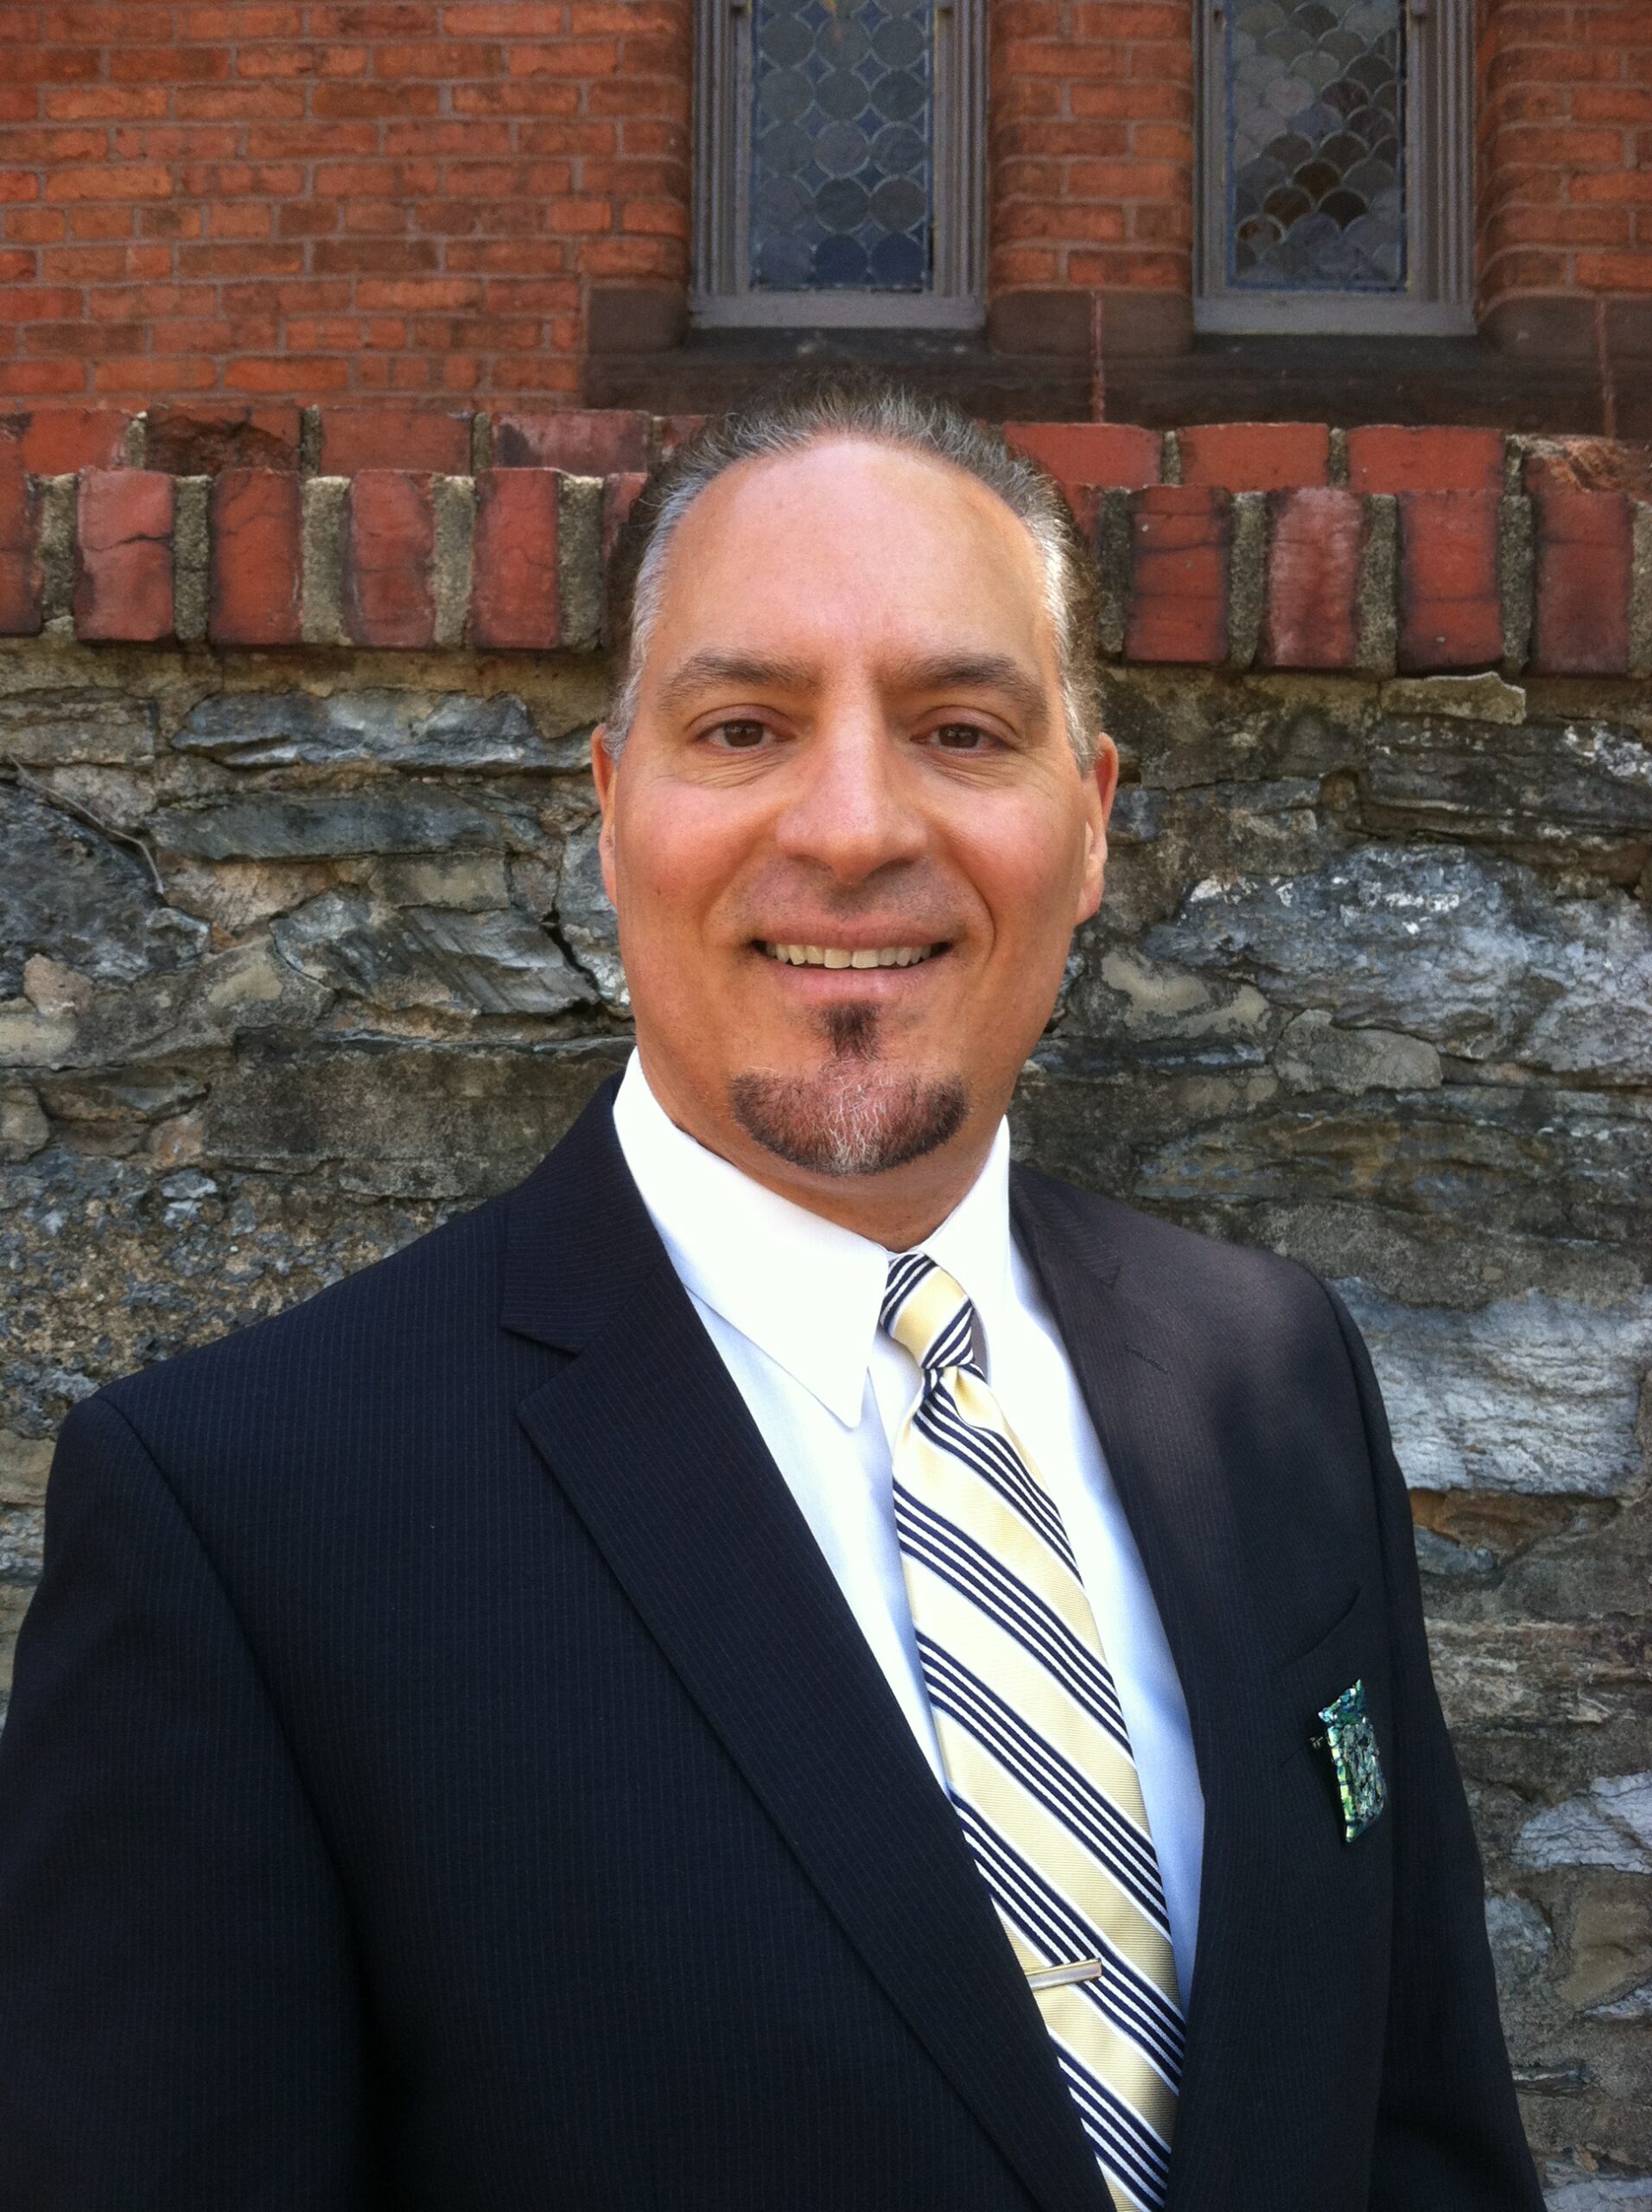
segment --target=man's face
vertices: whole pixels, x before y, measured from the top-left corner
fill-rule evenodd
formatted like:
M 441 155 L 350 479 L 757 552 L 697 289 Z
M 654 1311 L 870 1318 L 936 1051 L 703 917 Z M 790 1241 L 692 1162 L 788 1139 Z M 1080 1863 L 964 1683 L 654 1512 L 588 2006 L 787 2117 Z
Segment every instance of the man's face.
M 614 905 L 644 1067 L 658 1097 L 678 1125 L 773 1188 L 842 1218 L 848 1194 L 938 1192 L 974 1173 L 1055 999 L 1072 929 L 1098 905 L 1116 756 L 1104 739 L 1095 773 L 1080 772 L 1067 740 L 1041 563 L 1029 533 L 986 488 L 942 462 L 870 443 L 839 440 L 730 469 L 696 500 L 670 542 L 633 726 L 619 764 L 595 745 L 605 882 Z

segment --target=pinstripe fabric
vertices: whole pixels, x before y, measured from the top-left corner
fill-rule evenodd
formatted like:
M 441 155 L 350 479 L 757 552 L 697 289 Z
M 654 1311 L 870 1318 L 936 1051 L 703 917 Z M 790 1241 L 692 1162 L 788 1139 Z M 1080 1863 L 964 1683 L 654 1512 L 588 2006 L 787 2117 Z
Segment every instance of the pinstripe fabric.
M 527 1184 L 283 1313 L 98 1392 L 68 1414 L 48 1492 L 44 1576 L 23 1624 L 0 1770 L 0 2196 L 19 2212 L 1102 2212 L 1103 2182 L 962 1830 L 647 1219 L 613 1138 L 609 1088 Z M 1268 1253 L 1213 1243 L 1016 1167 L 1012 1204 L 1153 1572 L 1198 1738 L 1208 1815 L 1203 1920 L 1168 2212 L 1543 2212 L 1499 2033 L 1472 1828 L 1429 1673 L 1407 1495 L 1358 1333 L 1311 1274 Z M 1372 1699 L 1394 1792 L 1388 1812 L 1350 1847 L 1308 1736 L 1316 1708 L 1358 1675 Z
M 1122 1710 L 1059 1515 L 988 1389 L 974 1352 L 974 1308 L 955 1280 L 920 1252 L 892 1260 L 880 1324 L 920 1366 L 924 1386 L 894 1445 L 894 1510 L 918 1646 L 950 1789 L 964 1834 L 1054 2044 L 1060 2069 L 1117 2205 L 1132 2212 L 1161 2212 L 1184 2048 L 1182 2012 L 1159 1867 Z

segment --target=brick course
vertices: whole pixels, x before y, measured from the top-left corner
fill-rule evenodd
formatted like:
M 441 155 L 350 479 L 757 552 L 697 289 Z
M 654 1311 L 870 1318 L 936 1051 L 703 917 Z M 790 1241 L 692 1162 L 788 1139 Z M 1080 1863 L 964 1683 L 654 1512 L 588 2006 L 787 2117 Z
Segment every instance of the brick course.
M 392 649 L 465 643 L 486 652 L 540 651 L 593 641 L 600 601 L 595 557 L 610 550 L 644 474 L 692 424 L 621 410 L 492 417 L 435 408 L 342 409 L 259 422 L 258 438 L 295 455 L 289 468 L 244 468 L 236 458 L 251 417 L 230 423 L 67 410 L 0 416 L 0 637 L 71 627 L 84 640 L 144 642 L 179 634 L 250 647 L 340 641 Z M 1617 677 L 1652 671 L 1652 445 L 1629 442 L 1519 440 L 1465 429 L 1355 428 L 1339 452 L 1324 424 L 1201 426 L 1165 436 L 1134 425 L 1012 424 L 1012 440 L 1058 477 L 1097 553 L 1105 651 L 1129 662 L 1427 674 L 1488 671 Z M 75 509 L 73 594 L 52 582 L 45 556 L 50 500 L 67 493 Z M 136 462 L 165 455 L 183 467 L 31 470 L 26 460 L 118 449 Z M 177 480 L 190 482 L 206 541 L 173 493 Z M 1347 485 L 1313 481 L 1345 461 Z M 187 612 L 206 593 L 198 627 Z

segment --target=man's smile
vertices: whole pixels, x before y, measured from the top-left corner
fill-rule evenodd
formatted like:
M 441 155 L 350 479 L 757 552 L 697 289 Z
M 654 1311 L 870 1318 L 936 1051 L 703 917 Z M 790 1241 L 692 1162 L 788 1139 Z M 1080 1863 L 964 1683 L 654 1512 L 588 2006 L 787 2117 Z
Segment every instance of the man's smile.
M 948 950 L 945 943 L 869 947 L 851 947 L 830 944 L 772 942 L 756 939 L 757 949 L 770 959 L 796 967 L 864 969 L 903 968 L 924 963 Z

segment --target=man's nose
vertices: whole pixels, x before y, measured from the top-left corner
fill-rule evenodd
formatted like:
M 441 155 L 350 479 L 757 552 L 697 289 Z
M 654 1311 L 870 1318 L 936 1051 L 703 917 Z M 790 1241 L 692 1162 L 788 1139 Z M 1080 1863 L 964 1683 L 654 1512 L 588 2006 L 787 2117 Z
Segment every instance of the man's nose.
M 821 726 L 800 754 L 792 788 L 776 831 L 780 849 L 787 857 L 814 861 L 845 880 L 861 880 L 886 865 L 917 859 L 925 848 L 926 829 L 899 741 L 874 709 L 859 709 L 843 712 Z

